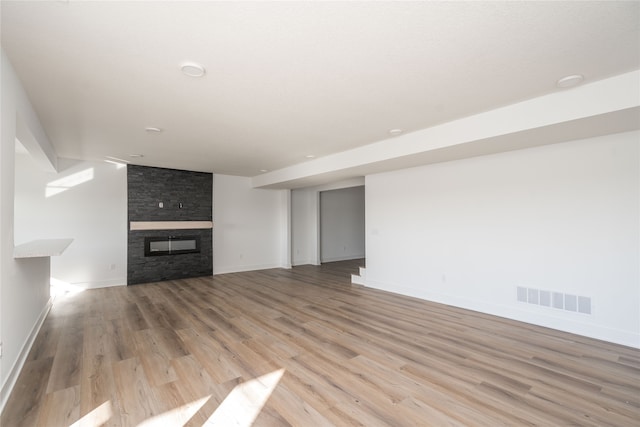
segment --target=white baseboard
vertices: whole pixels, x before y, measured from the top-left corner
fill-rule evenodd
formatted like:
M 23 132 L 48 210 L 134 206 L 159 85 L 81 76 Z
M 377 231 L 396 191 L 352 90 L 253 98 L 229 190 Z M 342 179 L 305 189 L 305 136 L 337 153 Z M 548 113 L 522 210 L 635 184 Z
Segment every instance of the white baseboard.
M 292 263 L 293 266 L 308 265 L 318 265 L 315 260 L 305 259 L 301 259 L 297 260 L 294 260 Z
M 583 314 L 577 314 L 575 319 L 561 318 L 551 311 L 542 311 L 532 312 L 533 309 L 538 309 L 542 307 L 517 304 L 511 305 L 502 305 L 489 302 L 472 300 L 453 295 L 447 295 L 429 292 L 428 290 L 411 288 L 396 284 L 374 281 L 368 278 L 366 286 L 385 291 L 470 310 L 553 329 L 601 340 L 634 348 L 640 349 L 640 334 L 630 331 L 616 329 L 601 325 L 585 322 Z
M 91 282 L 73 283 L 72 285 L 80 288 L 87 289 L 94 289 L 111 287 L 122 286 L 126 286 L 126 279 L 122 280 L 123 279 L 117 279 L 115 280 L 108 280 L 96 282 Z
M 244 272 L 269 269 L 278 268 L 291 268 L 278 264 L 261 264 L 259 265 L 248 265 L 230 266 L 220 267 L 216 268 L 214 265 L 214 270 L 213 275 L 225 274 L 230 273 Z
M 365 254 L 358 254 L 354 255 L 350 255 L 337 257 L 330 257 L 322 259 L 322 263 L 331 262 L 343 261 L 357 259 L 361 259 L 365 258 Z
M 50 297 L 38 318 L 26 340 L 4 383 L 0 389 L 0 414 L 3 410 L 11 393 L 33 344 L 52 306 L 53 299 Z

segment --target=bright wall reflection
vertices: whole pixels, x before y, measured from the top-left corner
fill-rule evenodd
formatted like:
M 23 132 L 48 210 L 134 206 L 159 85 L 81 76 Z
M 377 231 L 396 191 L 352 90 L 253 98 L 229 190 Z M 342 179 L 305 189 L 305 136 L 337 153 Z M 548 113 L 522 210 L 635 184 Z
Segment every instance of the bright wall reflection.
M 84 170 L 67 176 L 50 182 L 47 185 L 45 189 L 45 197 L 50 197 L 65 191 L 78 185 L 91 180 L 94 178 L 94 168 L 89 168 Z

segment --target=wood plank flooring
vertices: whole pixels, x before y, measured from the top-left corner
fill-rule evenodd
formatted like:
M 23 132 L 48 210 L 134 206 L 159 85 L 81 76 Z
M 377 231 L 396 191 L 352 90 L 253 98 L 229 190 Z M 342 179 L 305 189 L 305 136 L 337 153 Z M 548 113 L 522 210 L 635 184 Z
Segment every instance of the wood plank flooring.
M 99 426 L 176 425 L 335 426 L 640 426 L 640 351 L 587 338 L 473 312 L 351 285 L 348 280 L 358 264 L 352 261 L 282 270 L 277 269 L 123 287 L 91 290 L 57 299 L 37 339 L 0 420 L 2 427 L 25 426 Z

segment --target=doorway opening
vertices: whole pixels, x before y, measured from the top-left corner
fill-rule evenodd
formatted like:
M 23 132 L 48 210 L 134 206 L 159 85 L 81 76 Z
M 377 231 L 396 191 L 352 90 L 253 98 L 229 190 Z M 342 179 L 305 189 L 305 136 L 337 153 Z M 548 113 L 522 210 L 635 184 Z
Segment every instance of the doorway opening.
M 365 258 L 365 186 L 354 187 L 325 191 L 321 191 L 319 197 L 319 231 L 320 262 L 323 263 L 361 259 Z

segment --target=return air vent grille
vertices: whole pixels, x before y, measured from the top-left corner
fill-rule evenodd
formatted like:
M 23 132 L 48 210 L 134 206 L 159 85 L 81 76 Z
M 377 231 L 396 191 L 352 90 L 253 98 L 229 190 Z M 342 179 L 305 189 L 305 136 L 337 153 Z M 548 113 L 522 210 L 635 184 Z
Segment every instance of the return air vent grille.
M 562 310 L 587 314 L 592 314 L 591 298 L 589 297 L 550 291 L 517 286 L 517 301 L 525 303 L 543 306 Z

